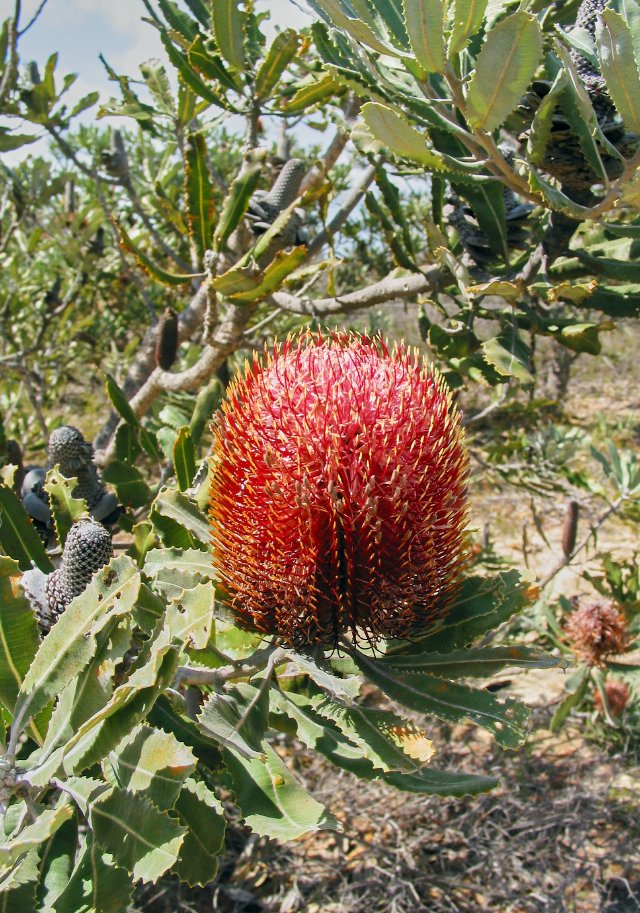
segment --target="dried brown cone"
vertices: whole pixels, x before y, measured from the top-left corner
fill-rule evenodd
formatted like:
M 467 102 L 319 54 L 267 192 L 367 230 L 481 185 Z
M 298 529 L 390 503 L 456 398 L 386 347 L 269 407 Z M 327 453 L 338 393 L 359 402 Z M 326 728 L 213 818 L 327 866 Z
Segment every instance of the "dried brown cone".
M 598 599 L 584 605 L 570 615 L 565 626 L 565 634 L 576 656 L 590 666 L 603 666 L 607 657 L 623 653 L 627 648 L 629 641 L 626 620 L 616 603 L 610 600 Z
M 579 515 L 579 505 L 577 501 L 573 500 L 568 502 L 563 531 L 562 548 L 564 556 L 569 559 L 573 553 L 576 543 Z
M 173 308 L 167 307 L 164 312 L 158 327 L 157 339 L 155 351 L 155 362 L 156 366 L 165 371 L 170 370 L 176 358 L 178 346 L 178 319 L 176 311 Z
M 629 701 L 631 694 L 629 687 L 626 683 L 616 680 L 608 680 L 604 686 L 609 714 L 613 717 L 620 717 L 624 711 Z M 597 686 L 594 690 L 594 704 L 596 708 L 600 713 L 604 713 L 604 704 L 601 691 Z

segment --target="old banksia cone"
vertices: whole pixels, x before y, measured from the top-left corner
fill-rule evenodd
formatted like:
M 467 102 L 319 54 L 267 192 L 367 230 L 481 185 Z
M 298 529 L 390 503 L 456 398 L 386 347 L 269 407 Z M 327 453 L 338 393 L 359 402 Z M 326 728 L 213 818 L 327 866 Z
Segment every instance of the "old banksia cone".
M 580 607 L 568 617 L 565 627 L 565 633 L 576 655 L 590 666 L 602 666 L 608 657 L 622 653 L 627 649 L 629 640 L 625 617 L 614 602 L 606 599 L 596 599 Z
M 327 338 L 306 333 L 277 346 L 262 365 L 256 356 L 244 375 L 230 386 L 228 399 L 214 423 L 213 471 L 210 502 L 214 567 L 230 605 L 240 623 L 296 644 L 335 644 L 344 631 L 371 641 L 384 636 L 406 636 L 423 629 L 444 613 L 456 589 L 465 560 L 466 479 L 469 464 L 457 413 L 438 373 L 424 365 L 416 354 L 401 345 L 391 352 L 381 340 L 336 332 Z

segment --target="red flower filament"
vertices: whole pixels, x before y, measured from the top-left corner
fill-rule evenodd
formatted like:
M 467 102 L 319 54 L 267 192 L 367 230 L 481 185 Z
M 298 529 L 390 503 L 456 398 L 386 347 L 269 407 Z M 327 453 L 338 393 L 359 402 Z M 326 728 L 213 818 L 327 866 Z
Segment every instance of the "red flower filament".
M 426 627 L 445 613 L 464 569 L 468 460 L 457 413 L 437 371 L 425 367 L 417 354 L 400 345 L 392 353 L 380 339 L 337 333 L 327 338 L 307 333 L 278 345 L 263 366 L 255 356 L 244 377 L 235 380 L 214 426 L 213 470 L 210 503 L 214 568 L 232 609 L 241 624 L 282 638 L 291 644 L 336 644 L 340 635 L 348 631 L 372 641 L 384 636 L 403 637 Z

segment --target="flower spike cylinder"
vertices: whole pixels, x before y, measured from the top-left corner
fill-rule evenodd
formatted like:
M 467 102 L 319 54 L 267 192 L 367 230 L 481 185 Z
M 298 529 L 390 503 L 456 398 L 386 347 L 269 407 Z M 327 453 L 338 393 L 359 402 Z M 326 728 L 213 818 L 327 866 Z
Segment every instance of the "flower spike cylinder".
M 262 365 L 256 358 L 230 386 L 227 400 L 214 422 L 213 468 L 210 496 L 213 560 L 220 584 L 239 623 L 297 645 L 334 644 L 347 631 L 372 643 L 382 637 L 405 637 L 427 628 L 447 611 L 464 567 L 468 461 L 458 414 L 438 372 L 425 366 L 417 354 L 401 345 L 390 352 L 381 339 L 340 332 L 324 337 L 306 332 L 275 347 Z

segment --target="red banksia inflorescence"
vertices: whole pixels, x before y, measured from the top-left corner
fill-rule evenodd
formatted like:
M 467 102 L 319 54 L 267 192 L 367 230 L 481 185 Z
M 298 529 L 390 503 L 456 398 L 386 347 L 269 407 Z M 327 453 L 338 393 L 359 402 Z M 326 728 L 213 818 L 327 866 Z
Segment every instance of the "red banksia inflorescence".
M 565 633 L 576 655 L 590 666 L 602 665 L 607 657 L 624 652 L 628 644 L 628 637 L 626 620 L 614 602 L 602 599 L 597 599 L 579 608 L 568 617 L 565 627 Z
M 213 471 L 210 502 L 214 567 L 234 613 L 242 625 L 282 637 L 289 644 L 336 644 L 340 634 L 349 631 L 372 642 L 383 636 L 405 637 L 424 629 L 445 613 L 456 590 L 464 566 L 468 460 L 458 415 L 438 373 L 424 365 L 417 354 L 400 345 L 391 352 L 380 339 L 337 332 L 327 337 L 305 333 L 276 346 L 261 365 L 256 356 L 243 377 L 231 384 L 227 401 L 214 423 Z

